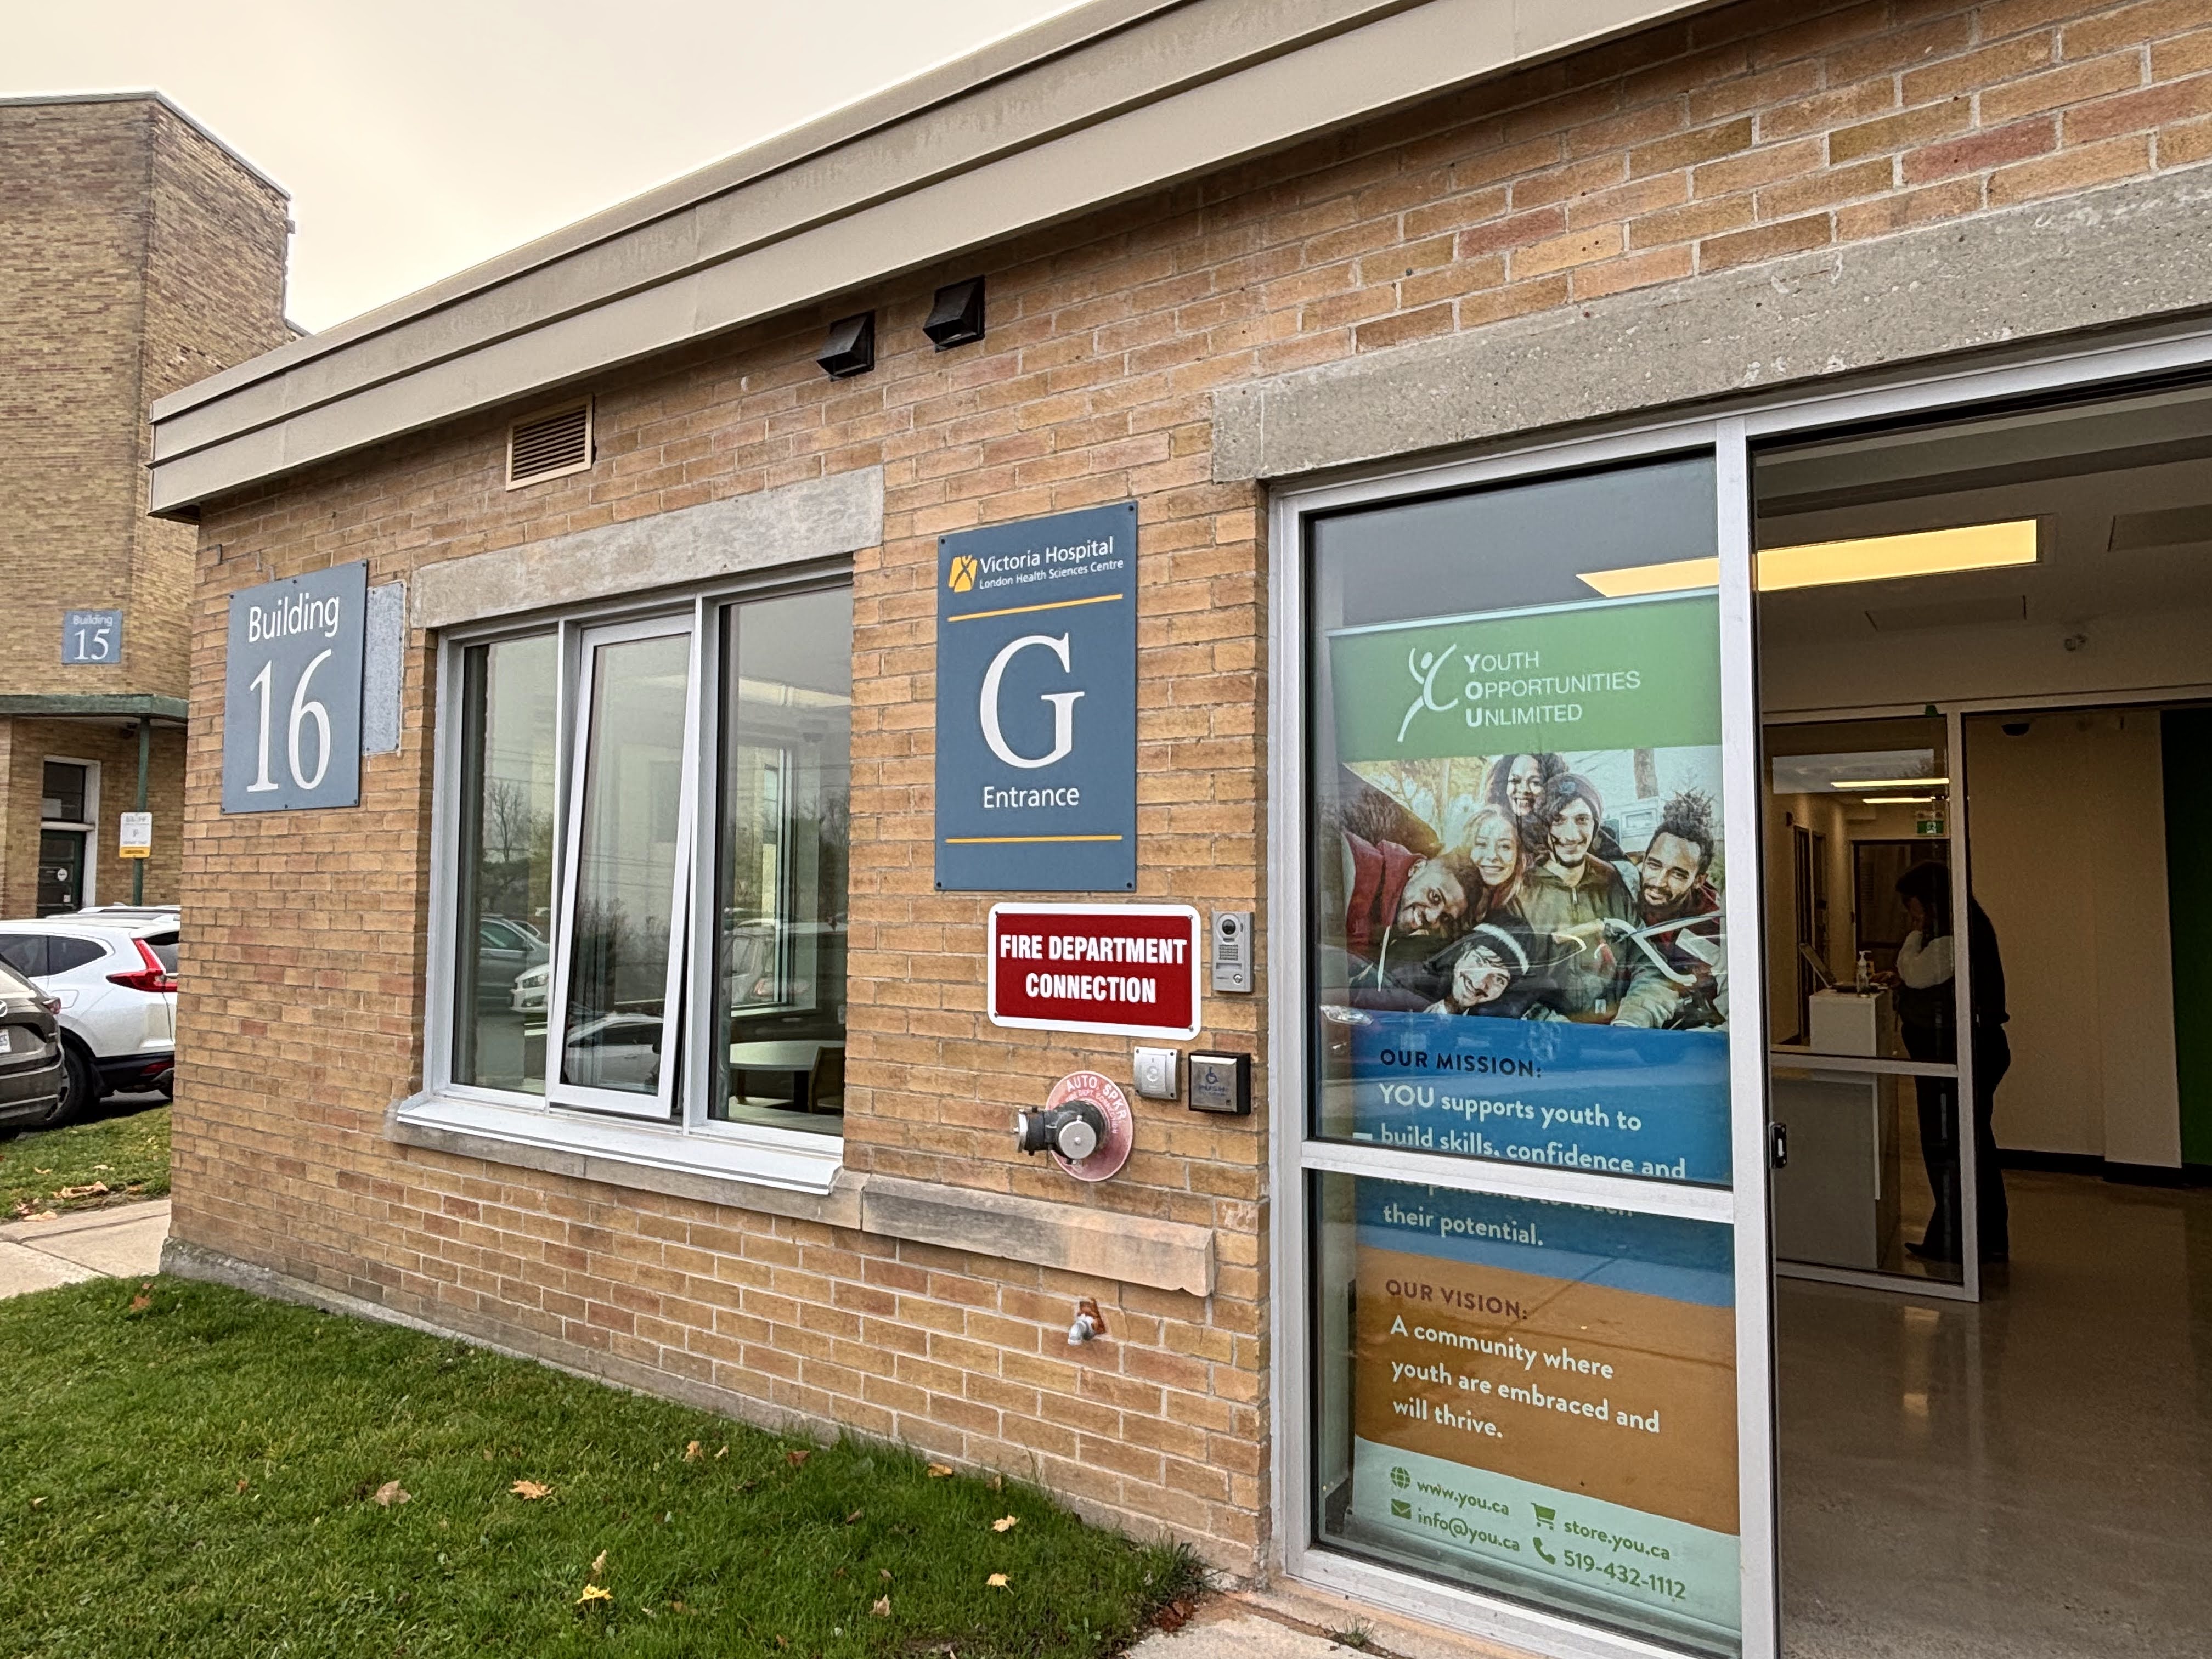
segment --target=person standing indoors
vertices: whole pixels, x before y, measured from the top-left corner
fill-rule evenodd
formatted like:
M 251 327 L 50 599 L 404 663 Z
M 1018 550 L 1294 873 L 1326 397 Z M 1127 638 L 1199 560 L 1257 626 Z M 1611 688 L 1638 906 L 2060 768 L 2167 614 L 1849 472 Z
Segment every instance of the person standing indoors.
M 1900 1030 L 1908 1054 L 1916 1060 L 1948 1062 L 1956 1059 L 1954 979 L 1957 969 L 1949 870 L 1942 864 L 1926 860 L 1908 869 L 1897 883 L 1910 930 L 1899 951 L 1895 973 Z M 1978 902 L 1969 898 L 1971 1050 L 1973 1073 L 1972 1132 L 1976 1147 L 1978 1249 L 1984 1261 L 2005 1261 L 2008 1255 L 2008 1206 L 1992 1127 L 1995 1092 L 2010 1066 L 2004 975 L 1995 929 Z M 1955 1079 L 1921 1078 L 1916 1081 L 1923 1163 L 1935 1195 L 1935 1211 L 1922 1241 L 1907 1248 L 1923 1260 L 1954 1263 L 1962 1258 L 1960 1133 Z

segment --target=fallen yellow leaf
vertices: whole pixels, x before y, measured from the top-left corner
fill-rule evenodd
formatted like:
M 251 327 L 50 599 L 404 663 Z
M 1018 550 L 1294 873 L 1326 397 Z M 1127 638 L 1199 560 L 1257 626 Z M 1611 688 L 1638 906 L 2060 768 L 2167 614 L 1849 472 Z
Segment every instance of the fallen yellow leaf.
M 1002 1573 L 992 1573 L 987 1579 L 987 1587 L 1009 1589 L 1008 1575 Z
M 550 1495 L 552 1489 L 549 1486 L 527 1480 L 517 1480 L 510 1487 L 511 1492 L 526 1500 L 537 1500 Z
M 590 1577 L 596 1579 L 605 1571 L 608 1552 L 603 1550 L 598 1553 L 591 1565 Z
M 1018 1525 L 1018 1518 L 1011 1514 L 991 1523 L 993 1531 L 1002 1534 Z
M 951 1466 L 931 1462 L 927 1467 L 927 1473 L 929 1478 L 934 1479 L 949 1477 L 956 1473 Z
M 612 1599 L 611 1591 L 597 1584 L 587 1584 L 577 1600 L 577 1605 L 581 1606 L 596 1603 L 611 1602 Z
M 411 1495 L 404 1490 L 397 1479 L 383 1483 L 373 1495 L 373 1501 L 380 1506 L 389 1507 L 410 1502 Z
M 786 1458 L 788 1464 L 795 1468 L 801 1466 L 812 1455 L 811 1450 L 796 1449 L 787 1452 Z
M 699 1462 L 703 1455 L 701 1443 L 696 1439 L 689 1442 L 684 1453 L 684 1462 Z
M 729 1448 L 726 1442 L 717 1450 L 714 1456 L 718 1460 L 727 1456 Z
M 878 1598 L 872 1604 L 871 1612 L 874 1616 L 888 1618 L 891 1611 L 890 1596 L 887 1594 Z

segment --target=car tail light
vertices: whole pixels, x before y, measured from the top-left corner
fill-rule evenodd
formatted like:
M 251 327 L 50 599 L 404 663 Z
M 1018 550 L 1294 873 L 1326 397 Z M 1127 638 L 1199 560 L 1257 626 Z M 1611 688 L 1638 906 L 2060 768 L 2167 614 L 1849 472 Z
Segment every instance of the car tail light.
M 135 944 L 144 967 L 138 970 L 112 974 L 107 976 L 111 982 L 135 990 L 149 993 L 173 993 L 177 988 L 177 981 L 170 972 L 154 954 L 143 939 L 135 939 Z

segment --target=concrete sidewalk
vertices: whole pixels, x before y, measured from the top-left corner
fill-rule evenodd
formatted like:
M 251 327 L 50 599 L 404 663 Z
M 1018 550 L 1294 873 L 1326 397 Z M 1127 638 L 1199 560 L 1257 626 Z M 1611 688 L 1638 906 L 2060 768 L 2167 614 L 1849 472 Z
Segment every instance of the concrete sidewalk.
M 0 1225 L 0 1298 L 100 1276 L 150 1276 L 158 1272 L 162 1245 L 168 1231 L 171 1202 L 164 1199 L 112 1206 Z

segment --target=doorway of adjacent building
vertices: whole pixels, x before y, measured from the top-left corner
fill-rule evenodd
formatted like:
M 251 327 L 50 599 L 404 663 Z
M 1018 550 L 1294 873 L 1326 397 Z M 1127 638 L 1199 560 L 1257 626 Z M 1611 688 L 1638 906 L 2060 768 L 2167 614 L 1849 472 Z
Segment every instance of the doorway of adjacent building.
M 1758 459 L 1771 1103 L 1784 1652 L 1810 1659 L 1924 1652 L 1976 1659 L 2097 1653 L 2168 1659 L 2212 1650 L 2212 1614 L 2201 1600 L 2204 1540 L 2212 1535 L 2212 1033 L 2191 1016 L 2212 989 L 2212 395 L 2197 386 L 1794 444 Z M 1977 1145 L 1977 1096 L 1987 1097 L 1990 1133 Z
M 91 904 L 93 855 L 98 819 L 98 763 L 50 757 L 42 763 L 40 859 L 36 897 L 37 915 L 43 916 L 74 912 Z

